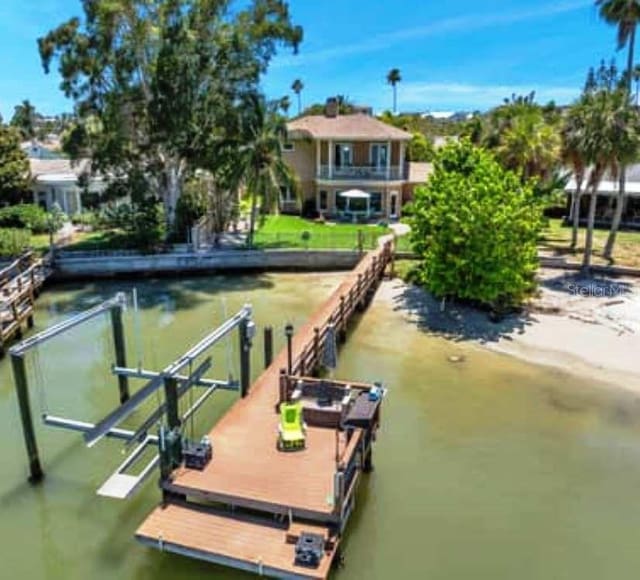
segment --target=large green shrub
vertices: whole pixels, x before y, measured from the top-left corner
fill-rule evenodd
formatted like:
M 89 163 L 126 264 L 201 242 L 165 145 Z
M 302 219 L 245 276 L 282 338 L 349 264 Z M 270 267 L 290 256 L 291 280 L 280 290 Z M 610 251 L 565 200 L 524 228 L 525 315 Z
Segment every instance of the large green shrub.
M 520 178 L 512 172 L 504 170 L 491 154 L 472 145 L 468 140 L 447 146 L 438 153 L 433 174 L 426 185 L 417 188 L 410 221 L 412 228 L 412 243 L 421 260 L 417 273 L 419 281 L 438 297 L 448 297 L 472 301 L 499 310 L 516 305 L 535 288 L 535 274 L 537 267 L 537 239 L 542 226 L 542 206 L 534 193 L 532 184 L 523 184 Z
M 47 233 L 49 230 L 49 222 L 47 213 L 43 208 L 38 205 L 32 204 L 19 204 L 0 209 L 0 227 L 7 228 L 24 228 L 29 229 L 34 233 Z
M 0 228 L 0 257 L 5 258 L 20 255 L 23 251 L 29 247 L 31 234 L 30 230 L 11 228 Z

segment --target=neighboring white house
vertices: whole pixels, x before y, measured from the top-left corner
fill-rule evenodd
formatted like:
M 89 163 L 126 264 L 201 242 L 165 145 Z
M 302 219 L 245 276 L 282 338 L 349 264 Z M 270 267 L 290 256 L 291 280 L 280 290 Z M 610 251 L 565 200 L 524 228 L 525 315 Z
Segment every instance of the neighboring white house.
M 627 167 L 625 191 L 626 195 L 622 221 L 623 226 L 640 228 L 640 164 L 635 164 Z M 619 191 L 619 181 L 607 173 L 600 183 L 597 191 L 596 224 L 603 226 L 610 224 L 615 208 L 615 201 Z M 569 220 L 573 219 L 573 208 L 572 199 L 576 189 L 576 182 L 573 176 L 567 184 L 565 189 L 567 196 L 566 216 Z M 583 195 L 581 201 L 580 216 L 582 221 L 586 221 L 590 195 Z M 582 186 L 582 194 L 586 193 L 589 176 L 584 179 Z
M 43 159 L 31 158 L 30 162 L 31 178 L 31 187 L 34 201 L 49 211 L 56 202 L 68 216 L 83 210 L 81 195 L 84 190 L 93 193 L 102 193 L 107 184 L 99 177 L 91 176 L 84 188 L 80 184 L 80 177 L 84 174 L 88 174 L 90 160 L 84 159 L 72 162 L 71 160 L 62 158 L 54 159 Z

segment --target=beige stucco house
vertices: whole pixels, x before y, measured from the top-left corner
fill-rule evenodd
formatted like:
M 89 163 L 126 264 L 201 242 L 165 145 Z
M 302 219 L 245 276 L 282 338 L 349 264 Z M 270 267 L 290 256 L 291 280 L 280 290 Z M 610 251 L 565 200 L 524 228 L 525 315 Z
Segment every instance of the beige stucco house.
M 386 124 L 367 114 L 338 115 L 333 103 L 328 101 L 325 114 L 301 117 L 288 123 L 289 141 L 285 147 L 284 157 L 297 176 L 302 200 L 297 199 L 295 193 L 283 188 L 281 199 L 281 211 L 293 213 L 316 213 L 330 217 L 376 219 L 399 219 L 403 204 L 411 198 L 416 177 L 423 184 L 429 171 L 429 164 L 410 164 L 405 161 L 407 146 L 413 135 Z

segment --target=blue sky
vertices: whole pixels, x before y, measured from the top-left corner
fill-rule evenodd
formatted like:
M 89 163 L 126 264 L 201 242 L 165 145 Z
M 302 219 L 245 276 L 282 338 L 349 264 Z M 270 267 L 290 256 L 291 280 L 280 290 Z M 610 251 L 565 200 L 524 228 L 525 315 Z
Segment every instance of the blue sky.
M 305 83 L 304 104 L 323 101 L 328 95 L 343 94 L 358 103 L 368 104 L 379 110 L 391 107 L 391 89 L 385 83 L 386 72 L 393 67 L 400 67 L 404 81 L 399 86 L 399 109 L 404 110 L 433 110 L 487 109 L 513 93 L 537 91 L 539 101 L 554 99 L 560 103 L 570 102 L 578 94 L 589 66 L 616 55 L 621 66 L 625 56 L 615 52 L 615 31 L 600 21 L 592 0 L 460 0 L 445 2 L 422 0 L 290 0 L 293 19 L 305 29 L 305 40 L 297 57 L 284 52 L 275 59 L 263 85 L 268 95 L 274 97 L 290 93 L 290 85 L 296 77 Z M 59 80 L 56 74 L 44 76 L 37 51 L 36 38 L 72 15 L 80 15 L 80 0 L 1 0 L 0 5 L 0 113 L 8 119 L 16 103 L 28 97 L 45 115 L 72 109 L 58 89 Z

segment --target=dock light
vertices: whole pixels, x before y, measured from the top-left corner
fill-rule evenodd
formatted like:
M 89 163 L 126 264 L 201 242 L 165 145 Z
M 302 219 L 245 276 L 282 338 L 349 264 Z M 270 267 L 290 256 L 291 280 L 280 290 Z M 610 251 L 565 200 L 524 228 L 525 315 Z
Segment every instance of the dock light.
M 287 341 L 287 350 L 288 370 L 288 374 L 291 375 L 293 366 L 292 355 L 292 339 L 294 332 L 294 328 L 291 323 L 287 323 L 285 327 L 285 334 Z

